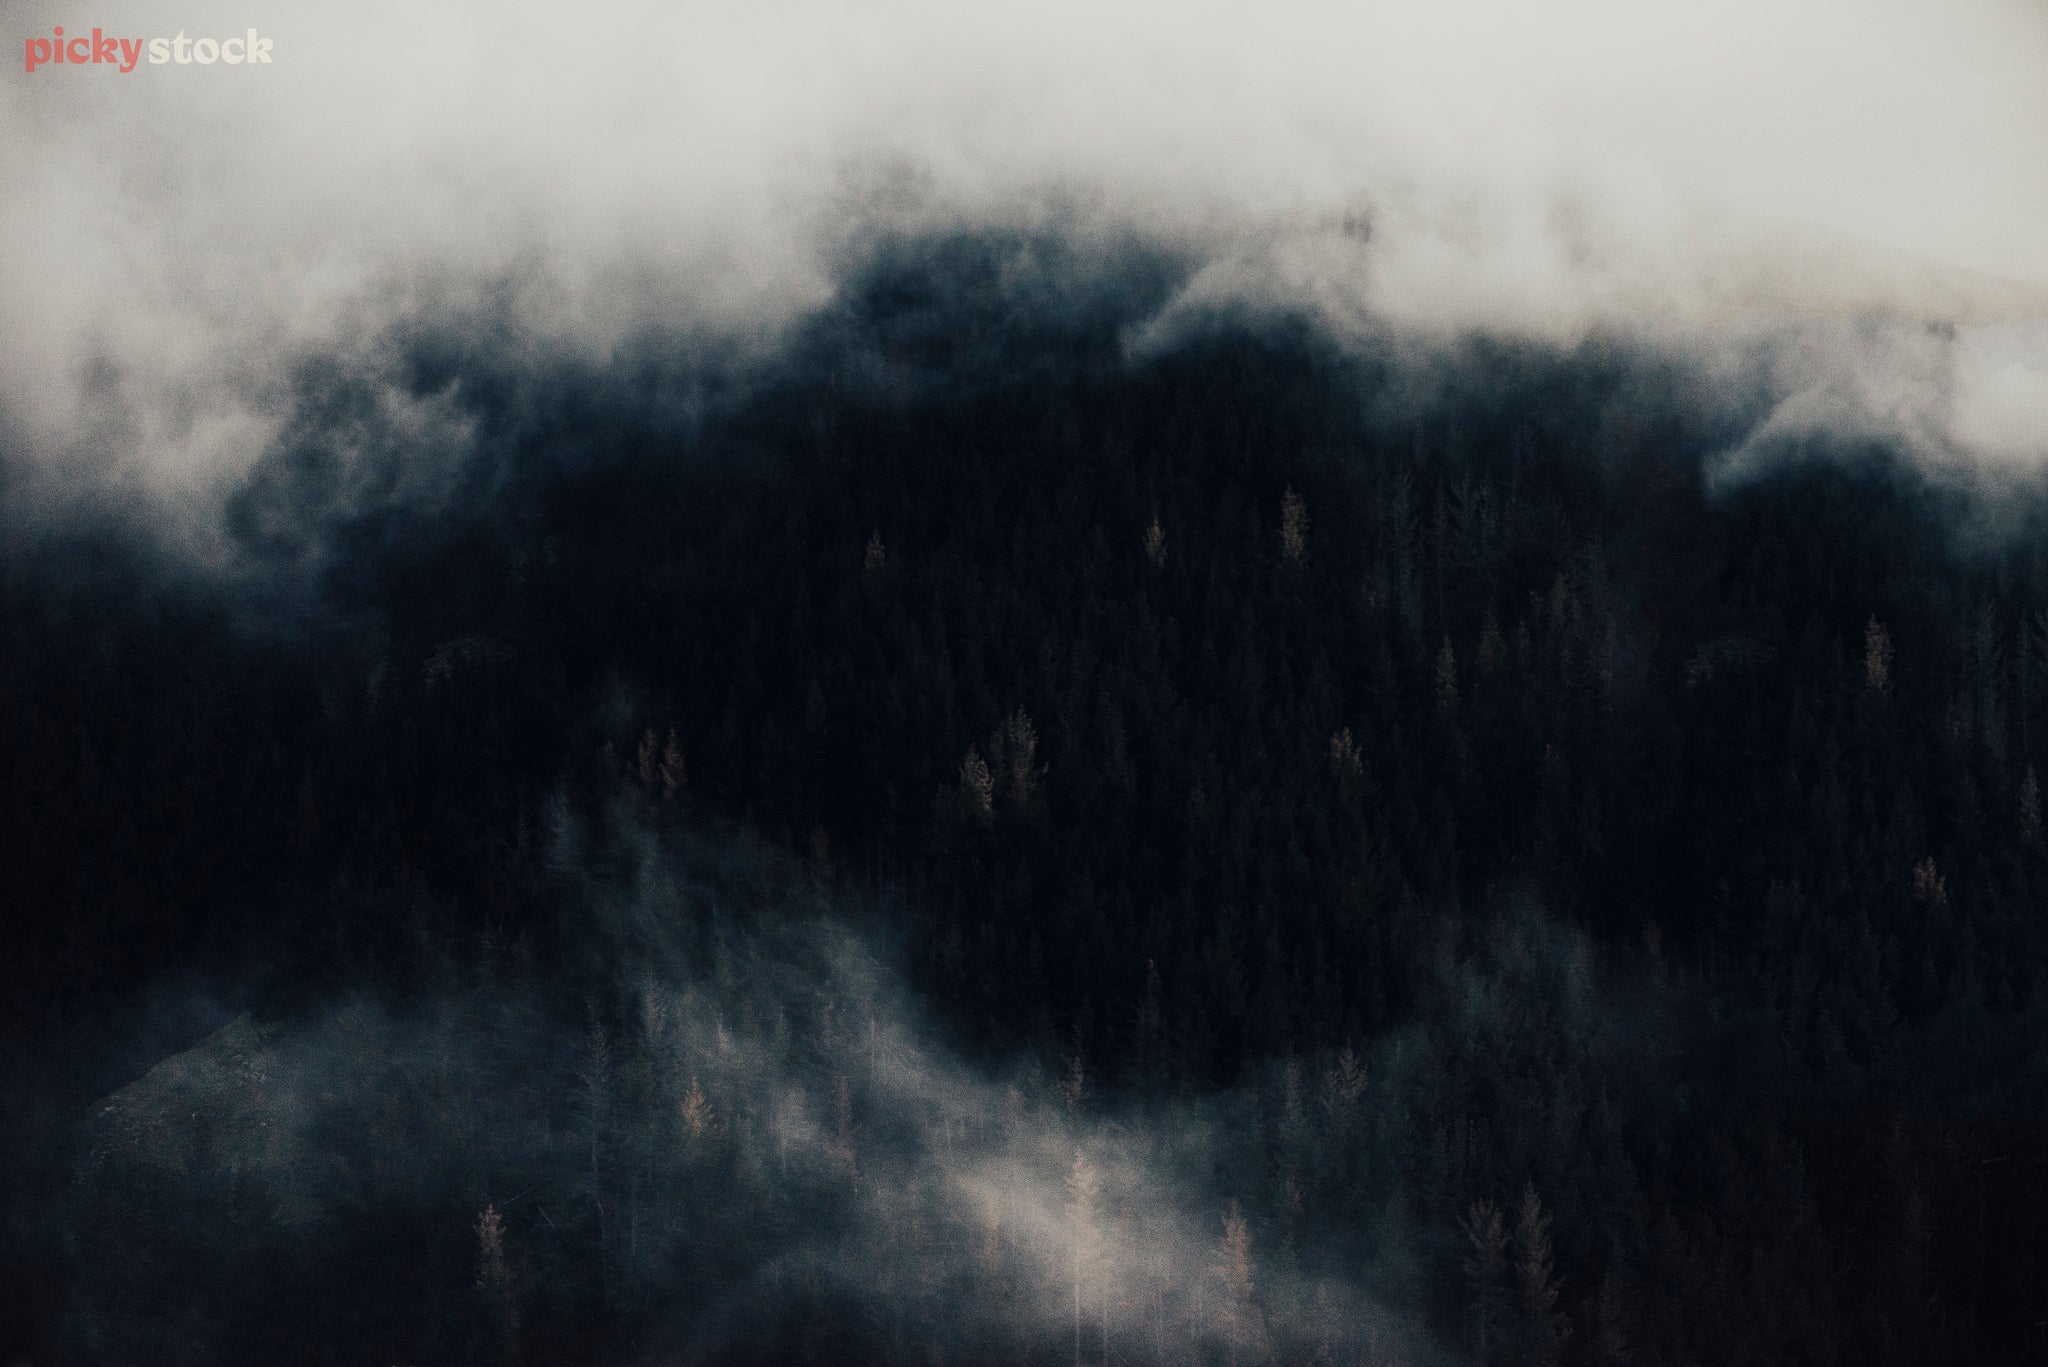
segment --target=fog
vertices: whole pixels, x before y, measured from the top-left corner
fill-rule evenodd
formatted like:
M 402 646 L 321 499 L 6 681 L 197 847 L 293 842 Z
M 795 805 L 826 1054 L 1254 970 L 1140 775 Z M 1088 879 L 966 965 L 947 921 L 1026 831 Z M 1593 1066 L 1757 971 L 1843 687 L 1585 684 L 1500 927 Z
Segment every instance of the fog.
M 424 320 L 487 304 L 517 346 L 599 360 L 650 327 L 742 354 L 771 354 L 786 324 L 825 304 L 857 243 L 880 233 L 995 224 L 1061 230 L 1084 242 L 1132 233 L 1198 260 L 1190 297 L 1311 313 L 1340 335 L 1394 333 L 1417 355 L 1480 331 L 1570 346 L 1590 334 L 1625 334 L 1708 366 L 1731 349 L 1782 371 L 1778 431 L 1819 414 L 1896 435 L 1939 464 L 2034 469 L 2043 453 L 2048 390 L 2040 320 L 2048 305 L 2048 12 L 2018 1 L 1680 4 L 1273 6 L 1047 4 L 974 12 L 933 4 L 751 6 L 267 5 L 259 15 L 209 0 L 172 11 L 125 3 L 69 18 L 125 36 L 238 34 L 254 19 L 275 46 L 271 66 L 17 67 L 1 90 L 0 436 L 14 502 L 32 508 L 103 495 L 138 505 L 198 550 L 213 549 L 218 500 L 277 440 L 307 357 L 378 373 L 394 338 Z M 424 450 L 462 445 L 460 414 L 392 388 L 388 398 Z M 1955 326 L 1932 343 L 1899 341 L 1927 321 Z M 18 41 L 63 20 L 20 14 Z
M 537 977 L 530 949 L 493 945 L 399 998 L 349 988 L 269 1020 L 242 1015 L 91 1107 L 78 1126 L 75 1179 L 60 1220 L 85 1275 L 71 1330 L 91 1353 L 117 1359 L 145 1350 L 159 1361 L 240 1360 L 265 1330 L 248 1288 L 320 1298 L 365 1293 L 349 1276 L 399 1276 L 388 1293 L 411 1342 L 461 1343 L 464 1326 L 487 1355 L 522 1353 L 521 1307 L 571 1295 L 638 1327 L 640 1361 L 688 1361 L 805 1342 L 806 1322 L 833 1305 L 895 1358 L 978 1343 L 1001 1355 L 1038 1344 L 1079 1355 L 1185 1360 L 1318 1354 L 1336 1362 L 1427 1363 L 1445 1359 L 1423 1326 L 1411 1184 L 1468 1051 L 1564 1050 L 1580 1067 L 1665 1052 L 1658 1028 L 1640 1019 L 1623 1028 L 1591 945 L 1529 904 L 1507 898 L 1467 939 L 1445 924 L 1440 973 L 1413 1026 L 1309 1058 L 1270 1059 L 1219 1091 L 1104 1085 L 1079 1042 L 1067 1058 L 966 1052 L 894 968 L 873 911 L 757 843 L 703 829 L 653 832 L 620 810 L 597 858 L 564 818 L 547 839 L 561 894 L 588 938 Z M 1567 1085 L 1522 1115 L 1531 1130 L 1577 1127 L 1592 1095 Z M 1335 1200 L 1361 1212 L 1354 1237 L 1309 1236 L 1320 1203 Z M 1337 1164 L 1355 1180 L 1327 1192 L 1309 1175 Z M 367 1237 L 380 1272 L 350 1273 Z

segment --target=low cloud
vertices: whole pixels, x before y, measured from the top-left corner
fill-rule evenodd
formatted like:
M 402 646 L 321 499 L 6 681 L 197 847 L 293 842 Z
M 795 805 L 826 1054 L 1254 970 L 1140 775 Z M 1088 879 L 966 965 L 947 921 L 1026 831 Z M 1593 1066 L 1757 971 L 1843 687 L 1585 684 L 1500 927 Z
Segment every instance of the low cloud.
M 1134 234 L 1202 263 L 1189 297 L 1308 309 L 1338 330 L 1389 329 L 1414 343 L 1486 332 L 1567 347 L 1592 334 L 1668 337 L 1675 326 L 1723 344 L 1773 320 L 1822 318 L 1813 337 L 1773 354 L 1812 362 L 1790 389 L 1836 393 L 1844 321 L 1868 315 L 1958 325 L 1949 380 L 1927 385 L 1882 337 L 1850 367 L 1876 387 L 1849 422 L 1934 427 L 1927 446 L 1968 462 L 2038 463 L 2046 249 L 2032 227 L 2048 217 L 2047 18 L 2019 1 L 1690 7 L 1581 1 L 1540 11 L 1483 0 L 1356 12 L 1303 3 L 1249 15 L 1221 5 L 1031 6 L 968 15 L 940 5 L 659 8 L 620 0 L 573 14 L 539 6 L 266 8 L 269 67 L 39 68 L 4 85 L 0 293 L 10 325 L 0 359 L 5 458 L 16 503 L 46 507 L 80 495 L 145 500 L 203 550 L 225 493 L 289 436 L 298 379 L 310 359 L 374 369 L 377 349 L 420 317 L 487 300 L 519 346 L 600 363 L 650 327 L 759 350 L 830 301 L 857 238 L 991 227 Z M 463 440 L 429 397 L 392 427 L 418 435 L 422 463 Z M 157 33 L 162 14 L 119 2 L 91 17 L 109 33 Z M 190 33 L 235 32 L 248 16 L 211 0 L 178 18 Z M 1808 398 L 1783 420 L 1835 410 Z

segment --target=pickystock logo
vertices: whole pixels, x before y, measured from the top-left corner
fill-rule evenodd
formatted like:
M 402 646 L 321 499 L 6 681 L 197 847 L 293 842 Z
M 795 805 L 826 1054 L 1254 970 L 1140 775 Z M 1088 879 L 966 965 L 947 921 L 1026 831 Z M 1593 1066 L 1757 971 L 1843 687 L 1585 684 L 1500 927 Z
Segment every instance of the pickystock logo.
M 207 66 L 273 64 L 272 41 L 251 27 L 242 36 L 189 38 L 182 29 L 175 37 L 133 38 L 108 37 L 101 28 L 93 28 L 89 36 L 66 36 L 65 27 L 57 26 L 50 37 L 32 37 L 25 40 L 24 69 L 31 74 L 47 66 L 108 66 L 121 73 L 132 73 L 145 55 L 149 65 Z

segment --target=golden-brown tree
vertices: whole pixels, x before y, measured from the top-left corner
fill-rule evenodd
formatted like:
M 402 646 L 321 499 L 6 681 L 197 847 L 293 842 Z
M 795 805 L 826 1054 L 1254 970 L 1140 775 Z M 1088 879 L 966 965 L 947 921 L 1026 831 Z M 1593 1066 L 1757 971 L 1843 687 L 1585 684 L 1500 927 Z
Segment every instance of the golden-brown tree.
M 713 1112 L 697 1078 L 693 1076 L 687 1090 L 678 1104 L 678 1117 L 687 1138 L 694 1143 L 704 1135 L 713 1123 Z
M 1911 886 L 1914 899 L 1926 905 L 1938 907 L 1946 904 L 1948 897 L 1945 879 L 1930 854 L 1917 864 L 1912 871 Z
M 1890 692 L 1894 658 L 1893 644 L 1888 630 L 1873 614 L 1868 621 L 1865 632 L 1864 671 L 1867 686 L 1878 693 Z
M 1281 507 L 1281 544 L 1284 555 L 1292 562 L 1299 564 L 1305 558 L 1308 521 L 1304 500 L 1290 484 L 1283 492 Z
M 1166 561 L 1166 540 L 1164 532 L 1156 512 L 1145 530 L 1143 541 L 1146 557 L 1154 569 L 1162 569 Z
M 960 789 L 962 798 L 968 810 L 979 820 L 985 824 L 993 820 L 994 800 L 994 778 L 988 764 L 976 749 L 971 747 L 960 765 Z
M 1362 757 L 1351 729 L 1344 727 L 1333 733 L 1329 743 L 1329 756 L 1332 773 L 1342 782 L 1354 781 L 1362 775 Z

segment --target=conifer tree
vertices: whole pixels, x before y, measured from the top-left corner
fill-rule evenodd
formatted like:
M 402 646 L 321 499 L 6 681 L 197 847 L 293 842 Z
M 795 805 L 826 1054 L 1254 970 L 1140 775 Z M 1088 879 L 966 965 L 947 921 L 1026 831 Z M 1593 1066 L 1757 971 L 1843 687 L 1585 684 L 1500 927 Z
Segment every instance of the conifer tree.
M 1549 1220 L 1532 1182 L 1526 1184 L 1520 1203 L 1514 1241 L 1514 1275 L 1517 1311 L 1512 1360 L 1519 1367 L 1556 1367 L 1570 1331 L 1569 1319 L 1556 1307 L 1560 1292 L 1549 1234 Z
M 475 1228 L 478 1250 L 474 1284 L 495 1319 L 506 1361 L 516 1364 L 520 1361 L 520 1323 L 518 1306 L 506 1252 L 502 1215 L 488 1202 L 479 1214 Z
M 994 778 L 988 765 L 976 749 L 971 747 L 961 764 L 960 787 L 962 798 L 969 812 L 985 825 L 993 819 Z
M 1343 783 L 1358 779 L 1362 774 L 1362 757 L 1351 729 L 1347 726 L 1333 733 L 1329 743 L 1329 756 L 1332 773 Z
M 1456 712 L 1458 701 L 1458 672 L 1456 655 L 1448 633 L 1443 638 L 1435 663 L 1435 684 L 1436 704 L 1439 715 L 1448 717 Z
M 1037 757 L 1038 735 L 1030 716 L 1020 704 L 1014 711 L 1005 726 L 1002 750 L 1007 766 L 1007 786 L 1010 805 L 1019 816 L 1027 814 L 1032 808 L 1038 776 Z
M 1598 1367 L 1626 1367 L 1631 1360 L 1627 1327 L 1628 1304 L 1621 1282 L 1615 1269 L 1610 1266 L 1603 1274 L 1590 1310 L 1593 1327 L 1593 1354 Z
M 1236 1202 L 1232 1200 L 1224 1219 L 1224 1233 L 1218 1245 L 1213 1270 L 1219 1288 L 1218 1307 L 1229 1347 L 1229 1362 L 1235 1367 L 1243 1350 L 1253 1341 L 1255 1326 L 1253 1299 L 1254 1279 L 1250 1237 L 1246 1222 Z
M 1893 646 L 1889 631 L 1873 614 L 1868 620 L 1865 631 L 1863 665 L 1866 684 L 1872 691 L 1882 694 L 1890 692 L 1893 662 Z
M 670 726 L 658 765 L 658 777 L 663 800 L 669 802 L 674 802 L 679 792 L 687 785 L 687 773 L 684 754 L 676 728 Z
M 697 1078 L 693 1076 L 686 1092 L 678 1104 L 678 1117 L 688 1139 L 694 1142 L 702 1137 L 712 1123 L 712 1111 Z
M 1490 1200 L 1473 1201 L 1460 1223 L 1470 1248 L 1462 1264 L 1475 1323 L 1476 1361 L 1483 1367 L 1492 1360 L 1494 1344 L 1502 1330 L 1510 1300 L 1508 1285 L 1508 1236 L 1499 1208 Z
M 1167 554 L 1165 533 L 1155 512 L 1145 531 L 1143 541 L 1145 553 L 1148 561 L 1155 570 L 1163 569 Z
M 1305 558 L 1308 518 L 1304 500 L 1290 484 L 1282 493 L 1281 544 L 1283 553 L 1290 562 L 1298 564 Z

